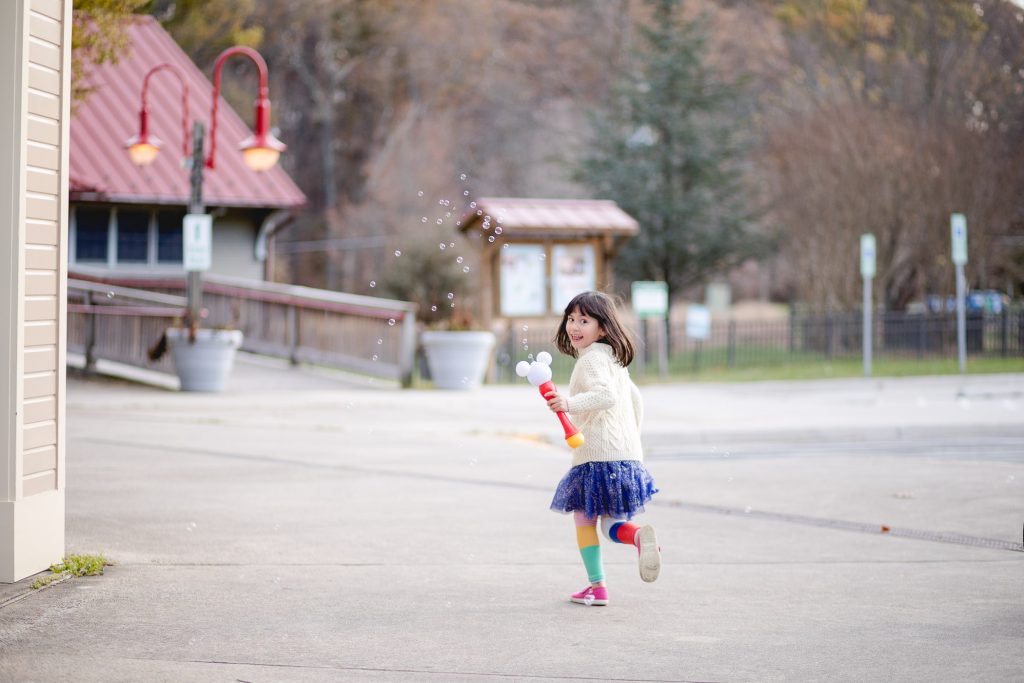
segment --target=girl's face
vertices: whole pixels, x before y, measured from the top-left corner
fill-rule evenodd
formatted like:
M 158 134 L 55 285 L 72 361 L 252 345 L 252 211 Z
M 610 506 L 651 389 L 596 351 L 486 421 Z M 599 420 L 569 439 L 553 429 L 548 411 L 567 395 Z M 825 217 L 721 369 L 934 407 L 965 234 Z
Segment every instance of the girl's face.
M 566 321 L 566 331 L 573 347 L 579 352 L 605 336 L 605 332 L 599 323 L 594 319 L 582 313 L 578 308 L 574 308 L 569 314 Z

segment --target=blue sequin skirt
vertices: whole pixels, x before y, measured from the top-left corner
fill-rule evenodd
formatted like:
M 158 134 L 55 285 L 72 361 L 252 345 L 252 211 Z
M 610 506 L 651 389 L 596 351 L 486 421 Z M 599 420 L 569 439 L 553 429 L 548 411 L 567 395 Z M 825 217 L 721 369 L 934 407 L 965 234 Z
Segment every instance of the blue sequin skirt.
M 604 516 L 627 520 L 645 511 L 645 506 L 658 491 L 651 476 L 641 461 L 633 460 L 588 462 L 571 468 L 558 484 L 550 507 L 553 511 L 563 513 L 582 511 L 589 517 Z

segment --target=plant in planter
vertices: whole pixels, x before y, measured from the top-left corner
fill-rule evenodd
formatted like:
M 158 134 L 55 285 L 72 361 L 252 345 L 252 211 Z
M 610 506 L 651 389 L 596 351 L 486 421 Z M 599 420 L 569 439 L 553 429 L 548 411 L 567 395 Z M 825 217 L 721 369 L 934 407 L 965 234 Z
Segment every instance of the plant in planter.
M 468 315 L 452 316 L 446 329 L 423 330 L 420 337 L 425 353 L 433 382 L 438 389 L 470 389 L 480 386 L 490 361 L 496 340 L 493 332 L 473 329 L 472 322 Z
M 418 303 L 421 314 L 420 318 L 427 328 L 420 333 L 420 341 L 434 385 L 442 389 L 469 389 L 479 386 L 487 369 L 495 343 L 495 335 L 491 332 L 475 328 L 471 316 L 459 306 L 468 287 L 461 263 L 457 255 L 438 246 L 445 242 L 431 241 L 414 245 L 405 251 L 403 267 L 392 271 L 383 282 L 384 289 L 390 296 Z
M 244 334 L 239 330 L 227 327 L 200 328 L 189 319 L 184 322 L 177 318 L 172 326 L 166 329 L 160 339 L 148 353 L 150 359 L 156 361 L 170 349 L 182 391 L 215 392 L 223 391 L 232 367 L 235 353 L 242 343 Z

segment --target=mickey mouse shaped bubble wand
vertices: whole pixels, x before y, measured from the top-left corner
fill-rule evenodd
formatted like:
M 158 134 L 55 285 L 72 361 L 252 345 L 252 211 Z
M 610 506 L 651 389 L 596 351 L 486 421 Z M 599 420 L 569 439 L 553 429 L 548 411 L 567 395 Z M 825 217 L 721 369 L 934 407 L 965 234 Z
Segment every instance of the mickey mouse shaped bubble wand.
M 540 394 L 546 399 L 548 393 L 556 390 L 554 385 L 551 381 L 552 374 L 550 366 L 553 357 L 547 352 L 540 352 L 532 363 L 525 361 L 519 362 L 516 367 L 516 374 L 521 377 L 525 377 L 534 386 L 538 387 Z M 558 411 L 556 414 L 564 429 L 566 443 L 572 448 L 577 448 L 584 443 L 584 436 L 562 411 Z

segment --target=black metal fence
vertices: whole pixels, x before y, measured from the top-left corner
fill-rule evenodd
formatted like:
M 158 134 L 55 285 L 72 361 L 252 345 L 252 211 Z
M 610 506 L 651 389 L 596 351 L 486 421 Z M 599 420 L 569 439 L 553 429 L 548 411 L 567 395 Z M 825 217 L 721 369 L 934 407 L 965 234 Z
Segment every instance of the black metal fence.
M 788 319 L 759 321 L 713 320 L 708 338 L 700 340 L 687 337 L 685 320 L 673 320 L 668 335 L 668 366 L 671 373 L 693 372 L 709 368 L 755 367 L 788 363 L 861 359 L 863 343 L 863 319 L 860 311 L 845 313 L 793 312 Z M 872 324 L 872 352 L 875 359 L 935 360 L 957 358 L 957 326 L 955 313 L 925 313 L 883 312 L 875 315 Z M 1024 308 L 1005 308 L 1000 312 L 968 312 L 966 316 L 966 353 L 973 358 L 1024 358 Z M 549 351 L 554 358 L 552 369 L 556 381 L 565 381 L 571 372 L 573 359 L 559 354 L 553 345 L 554 327 L 545 330 L 533 325 L 527 332 L 515 325 L 498 344 L 495 377 L 498 382 L 516 382 L 515 364 L 541 351 Z M 641 352 L 633 367 L 634 374 L 658 373 L 661 344 L 666 343 L 662 325 L 647 321 L 634 326 L 640 338 Z

